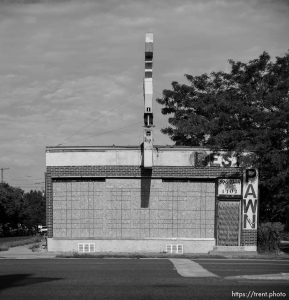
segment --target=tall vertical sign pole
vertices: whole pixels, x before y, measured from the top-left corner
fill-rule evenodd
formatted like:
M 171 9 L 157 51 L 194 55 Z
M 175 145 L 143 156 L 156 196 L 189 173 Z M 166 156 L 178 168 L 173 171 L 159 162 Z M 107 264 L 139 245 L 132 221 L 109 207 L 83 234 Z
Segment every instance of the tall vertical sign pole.
M 243 212 L 243 230 L 257 230 L 257 223 L 258 201 L 258 170 L 256 169 L 246 169 L 243 176 L 244 177 L 243 184 L 243 206 L 242 204 Z
M 152 77 L 153 55 L 153 33 L 146 33 L 145 42 L 145 76 L 143 85 L 144 101 L 144 141 L 143 146 L 144 144 L 144 168 L 152 168 L 153 164 L 153 113 L 152 106 L 153 88 Z

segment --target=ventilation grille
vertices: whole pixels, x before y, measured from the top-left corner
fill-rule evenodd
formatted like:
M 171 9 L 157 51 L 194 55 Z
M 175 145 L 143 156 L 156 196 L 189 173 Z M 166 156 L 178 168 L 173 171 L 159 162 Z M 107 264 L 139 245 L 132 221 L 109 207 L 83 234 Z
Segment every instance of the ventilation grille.
M 95 252 L 95 243 L 78 243 L 78 252 L 83 253 L 90 253 Z
M 167 253 L 176 254 L 183 254 L 183 244 L 167 244 L 166 247 L 166 251 Z

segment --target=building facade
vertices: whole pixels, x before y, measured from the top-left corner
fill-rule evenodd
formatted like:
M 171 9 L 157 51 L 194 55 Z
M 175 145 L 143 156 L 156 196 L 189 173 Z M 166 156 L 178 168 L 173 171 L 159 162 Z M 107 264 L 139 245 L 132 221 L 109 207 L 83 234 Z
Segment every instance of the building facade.
M 258 175 L 255 169 L 244 170 L 238 166 L 236 158 L 195 147 L 157 146 L 153 145 L 153 44 L 153 33 L 147 33 L 145 39 L 145 74 L 143 83 L 144 107 L 143 146 L 121 147 L 46 147 L 46 193 L 47 205 L 48 251 L 105 252 L 203 253 L 207 253 L 217 247 L 231 247 L 246 250 L 256 250 L 258 195 Z
M 207 253 L 215 248 L 234 248 L 256 251 L 258 196 L 258 175 L 255 169 L 245 170 L 238 167 L 235 157 L 226 157 L 221 154 L 213 154 L 202 148 L 167 146 L 152 146 L 152 168 L 145 168 L 143 163 L 145 150 L 140 146 L 123 147 L 119 146 L 103 147 L 46 147 L 46 182 L 48 245 L 48 251 L 105 252 L 203 253 Z

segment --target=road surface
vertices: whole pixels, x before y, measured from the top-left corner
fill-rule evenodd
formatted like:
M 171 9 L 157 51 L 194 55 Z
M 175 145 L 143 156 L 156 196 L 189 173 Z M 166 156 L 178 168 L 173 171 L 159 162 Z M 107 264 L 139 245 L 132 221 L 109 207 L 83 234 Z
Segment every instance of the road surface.
M 0 300 L 16 300 L 77 299 L 85 300 L 94 299 L 122 299 L 126 300 L 135 299 L 181 300 L 194 299 L 289 299 L 289 281 L 279 276 L 283 273 L 289 273 L 289 260 L 247 260 L 209 259 L 189 260 L 176 263 L 172 260 L 163 259 L 43 259 L 33 260 L 26 259 L 0 260 Z M 248 279 L 237 276 L 249 275 L 258 276 L 266 274 L 275 278 L 266 277 L 262 279 Z M 186 277 L 179 275 L 186 269 L 183 275 L 193 275 Z M 202 277 L 197 277 L 201 274 L 208 274 Z

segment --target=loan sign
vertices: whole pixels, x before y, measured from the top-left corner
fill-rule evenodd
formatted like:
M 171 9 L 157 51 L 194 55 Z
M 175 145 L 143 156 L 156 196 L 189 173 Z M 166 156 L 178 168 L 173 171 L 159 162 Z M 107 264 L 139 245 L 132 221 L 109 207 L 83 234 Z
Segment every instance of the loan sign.
M 222 179 L 218 179 L 218 196 L 241 196 L 242 191 L 241 188 L 241 179 L 225 178 L 220 178 Z
M 258 200 L 258 171 L 255 169 L 246 169 L 243 176 L 244 176 L 243 181 L 243 200 L 242 207 L 243 225 L 243 229 L 252 230 L 256 230 L 257 228 L 257 222 Z

